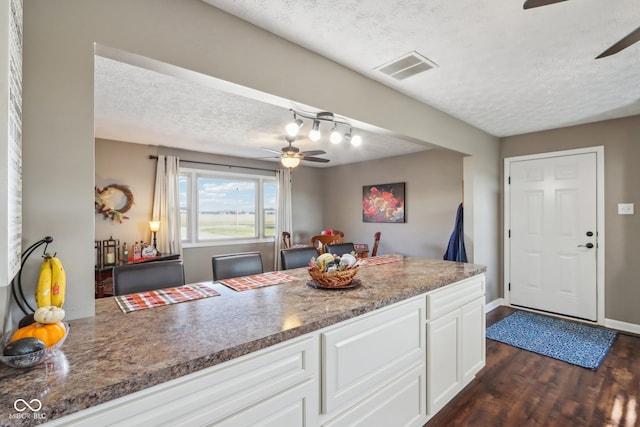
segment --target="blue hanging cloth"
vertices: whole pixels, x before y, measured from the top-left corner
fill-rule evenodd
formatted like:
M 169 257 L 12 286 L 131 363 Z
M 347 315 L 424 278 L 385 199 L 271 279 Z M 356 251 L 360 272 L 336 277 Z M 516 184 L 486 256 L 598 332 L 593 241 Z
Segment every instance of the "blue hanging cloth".
M 445 260 L 461 262 L 467 262 L 467 257 L 464 242 L 463 219 L 463 204 L 461 203 L 458 208 L 456 218 L 455 225 L 449 241 L 448 246 L 443 258 Z

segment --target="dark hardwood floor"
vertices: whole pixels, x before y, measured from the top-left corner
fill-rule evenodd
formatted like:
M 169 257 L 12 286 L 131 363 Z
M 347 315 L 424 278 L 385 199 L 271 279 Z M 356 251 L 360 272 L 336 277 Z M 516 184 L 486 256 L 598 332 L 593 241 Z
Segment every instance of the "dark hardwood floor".
M 488 339 L 486 345 L 486 366 L 460 394 L 427 423 L 424 427 L 465 426 L 492 427 L 557 426 L 567 427 L 578 426 L 640 426 L 640 337 L 620 333 L 603 363 L 597 370 L 590 370 L 523 350 Z M 487 314 L 487 326 L 516 311 L 508 307 L 500 307 Z

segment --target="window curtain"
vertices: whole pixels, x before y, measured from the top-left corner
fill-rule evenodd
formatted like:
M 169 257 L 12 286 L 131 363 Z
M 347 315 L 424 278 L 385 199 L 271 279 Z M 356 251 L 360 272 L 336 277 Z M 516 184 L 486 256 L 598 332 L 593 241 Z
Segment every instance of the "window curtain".
M 180 231 L 181 226 L 180 219 L 179 190 L 178 184 L 179 174 L 179 158 L 175 156 L 170 156 L 158 155 L 156 172 L 155 191 L 154 195 L 152 216 L 154 221 L 160 221 L 160 227 L 157 233 L 157 248 L 161 254 L 182 254 L 181 236 Z
M 281 264 L 280 250 L 282 249 L 282 231 L 288 231 L 293 237 L 292 228 L 293 228 L 292 221 L 291 184 L 291 169 L 280 169 L 276 171 L 276 178 L 278 182 L 278 203 L 275 233 L 274 258 L 274 270 L 281 270 Z

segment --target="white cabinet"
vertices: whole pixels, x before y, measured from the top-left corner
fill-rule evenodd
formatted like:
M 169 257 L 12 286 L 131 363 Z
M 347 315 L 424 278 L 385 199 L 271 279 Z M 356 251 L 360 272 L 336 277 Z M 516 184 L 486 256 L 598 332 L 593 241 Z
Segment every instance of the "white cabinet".
M 325 426 L 359 425 L 366 426 L 422 426 L 426 420 L 425 319 L 425 296 L 421 296 L 381 309 L 321 332 L 322 354 L 322 373 L 321 390 L 323 419 L 327 419 Z
M 223 426 L 312 426 L 318 424 L 318 343 L 316 335 L 307 335 L 206 369 L 129 395 L 53 421 L 51 425 L 80 426 L 92 425 L 137 426 L 141 425 L 170 426 L 218 425 Z
M 461 281 L 427 295 L 427 375 L 428 413 L 431 417 L 444 406 L 472 380 L 477 372 L 485 365 L 485 352 L 484 275 Z
M 308 334 L 185 376 L 52 421 L 50 425 L 181 426 L 206 425 L 232 427 L 244 426 L 285 427 L 338 427 L 342 426 L 383 427 L 393 426 L 421 427 L 465 386 L 485 364 L 484 275 L 479 275 L 373 311 Z

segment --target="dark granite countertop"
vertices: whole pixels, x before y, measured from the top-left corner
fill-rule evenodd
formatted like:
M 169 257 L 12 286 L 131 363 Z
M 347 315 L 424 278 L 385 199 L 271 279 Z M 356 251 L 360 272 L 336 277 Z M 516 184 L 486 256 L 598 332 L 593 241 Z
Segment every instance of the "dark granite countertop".
M 96 299 L 96 317 L 70 321 L 70 334 L 59 352 L 46 362 L 27 370 L 15 369 L 0 363 L 0 425 L 32 425 L 63 416 L 232 359 L 311 332 L 382 307 L 428 292 L 485 271 L 484 266 L 402 256 L 398 255 L 399 261 L 380 265 L 361 267 L 357 277 L 362 283 L 358 288 L 344 290 L 319 290 L 306 285 L 309 277 L 305 269 L 287 270 L 287 274 L 301 278 L 297 281 L 239 293 L 219 284 L 214 285 L 220 296 L 137 311 L 125 314 L 120 309 L 113 298 Z M 44 420 L 18 419 L 14 403 L 18 398 L 29 402 L 33 398 L 41 400 Z

